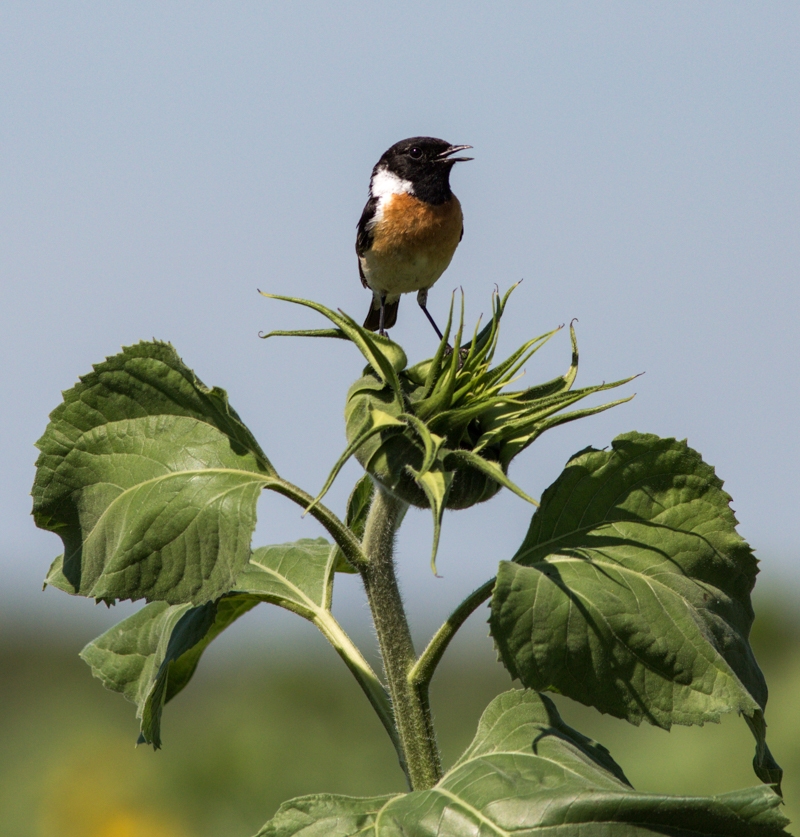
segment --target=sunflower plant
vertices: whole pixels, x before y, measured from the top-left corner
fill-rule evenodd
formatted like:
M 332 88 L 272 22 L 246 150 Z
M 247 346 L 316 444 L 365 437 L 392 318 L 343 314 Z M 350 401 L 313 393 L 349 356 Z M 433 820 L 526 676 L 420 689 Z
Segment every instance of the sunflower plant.
M 575 330 L 570 325 L 571 361 L 563 376 L 519 390 L 514 383 L 559 328 L 527 341 L 504 360 L 496 360 L 501 322 L 511 294 L 493 296 L 491 318 L 465 339 L 463 314 L 451 314 L 435 355 L 412 366 L 400 345 L 313 301 L 274 297 L 314 309 L 330 321 L 327 328 L 269 333 L 350 341 L 367 364 L 344 398 L 346 443 L 321 490 L 314 495 L 282 478 L 220 389 L 205 386 L 166 342 L 141 342 L 100 363 L 66 393 L 41 439 L 33 495 L 35 523 L 59 535 L 65 549 L 49 569 L 45 584 L 99 601 L 144 600 L 146 606 L 87 645 L 80 654 L 103 684 L 135 703 L 141 741 L 159 748 L 163 707 L 188 684 L 208 643 L 259 603 L 281 606 L 316 625 L 355 677 L 393 744 L 408 787 L 386 796 L 361 798 L 321 793 L 288 801 L 259 832 L 259 836 L 434 835 L 785 835 L 780 805 L 781 771 L 765 743 L 766 684 L 748 642 L 757 561 L 737 530 L 729 498 L 713 468 L 684 442 L 634 431 L 619 436 L 604 450 L 587 448 L 574 455 L 538 501 L 508 476 L 511 462 L 547 430 L 613 407 L 633 396 L 575 409 L 580 400 L 629 383 L 631 378 L 575 389 L 579 358 Z M 395 573 L 394 542 L 409 505 L 432 510 L 432 570 L 445 508 L 465 513 L 505 488 L 519 496 L 521 513 L 532 514 L 526 537 L 490 579 L 462 602 L 419 652 L 415 649 Z M 741 714 L 755 737 L 754 771 L 761 785 L 708 798 L 636 792 L 607 749 L 566 725 L 546 692 L 558 693 L 635 724 L 702 724 L 734 711 Z M 496 696 L 483 713 L 473 742 L 453 765 L 442 765 L 427 692 L 438 665 L 465 619 L 488 603 L 490 634 L 504 666 L 521 687 Z M 283 494 L 320 523 L 328 537 L 264 546 L 252 545 L 257 498 L 264 489 Z M 375 628 L 383 671 L 377 673 L 331 613 L 336 572 L 360 574 Z M 340 516 L 323 503 L 324 495 L 350 456 L 365 469 Z

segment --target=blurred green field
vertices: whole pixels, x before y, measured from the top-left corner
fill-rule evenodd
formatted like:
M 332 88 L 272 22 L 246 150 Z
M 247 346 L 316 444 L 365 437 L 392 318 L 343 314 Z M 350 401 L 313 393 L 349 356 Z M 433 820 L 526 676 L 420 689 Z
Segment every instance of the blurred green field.
M 361 795 L 404 790 L 403 779 L 385 735 L 357 686 L 332 652 L 299 636 L 294 647 L 295 659 L 276 658 L 269 642 L 247 644 L 264 663 L 246 663 L 243 648 L 211 656 L 187 689 L 165 708 L 164 749 L 156 753 L 146 747 L 134 747 L 137 730 L 133 706 L 100 686 L 77 656 L 80 644 L 61 637 L 6 632 L 0 651 L 0 728 L 3 744 L 0 753 L 0 833 L 11 837 L 251 837 L 283 800 L 302 794 L 323 791 Z M 637 789 L 688 794 L 716 793 L 758 783 L 750 767 L 754 743 L 743 721 L 735 716 L 702 728 L 676 728 L 670 733 L 645 727 L 638 729 L 562 699 L 558 704 L 567 721 L 607 746 Z M 792 604 L 761 600 L 752 641 L 771 688 L 767 716 L 771 749 L 785 770 L 786 815 L 800 821 L 800 638 Z M 469 742 L 482 709 L 495 694 L 512 686 L 487 641 L 460 643 L 452 660 L 437 676 L 433 698 L 445 762 L 450 763 Z

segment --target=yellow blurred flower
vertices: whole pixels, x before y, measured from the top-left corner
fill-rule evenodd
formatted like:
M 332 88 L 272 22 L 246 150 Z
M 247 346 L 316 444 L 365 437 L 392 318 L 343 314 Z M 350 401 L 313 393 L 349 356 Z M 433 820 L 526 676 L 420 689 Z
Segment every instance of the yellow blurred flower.
M 156 807 L 148 800 L 138 776 L 130 775 L 122 776 L 118 770 L 105 770 L 102 765 L 115 763 L 114 751 L 118 751 L 121 742 L 114 740 L 99 748 L 95 747 L 77 751 L 58 761 L 47 778 L 47 797 L 40 813 L 38 832 L 42 837 L 168 837 L 190 837 L 188 831 L 173 817 Z

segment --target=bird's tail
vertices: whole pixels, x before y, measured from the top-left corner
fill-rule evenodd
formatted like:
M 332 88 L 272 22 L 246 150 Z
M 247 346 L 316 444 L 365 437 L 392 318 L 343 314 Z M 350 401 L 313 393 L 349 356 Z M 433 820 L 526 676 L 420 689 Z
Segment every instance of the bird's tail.
M 379 331 L 380 319 L 380 304 L 379 299 L 375 298 L 362 327 L 374 332 Z M 396 324 L 399 302 L 399 298 L 392 302 L 387 301 L 385 304 L 384 323 L 384 329 L 388 329 L 392 327 Z

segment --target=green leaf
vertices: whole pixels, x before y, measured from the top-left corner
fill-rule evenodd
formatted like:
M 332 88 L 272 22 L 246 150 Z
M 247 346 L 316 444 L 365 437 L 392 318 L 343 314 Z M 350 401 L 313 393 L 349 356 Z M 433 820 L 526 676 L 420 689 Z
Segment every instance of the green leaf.
M 491 479 L 498 484 L 505 487 L 530 504 L 538 506 L 537 502 L 509 479 L 500 466 L 496 463 L 479 456 L 471 451 L 458 449 L 448 452 L 445 458 L 445 462 L 458 462 L 471 466 Z
M 59 534 L 64 544 L 62 583 L 78 594 L 105 600 L 128 599 L 163 600 L 170 604 L 203 604 L 228 591 L 249 558 L 251 534 L 255 525 L 255 503 L 263 487 L 278 475 L 230 405 L 223 390 L 208 388 L 186 367 L 169 344 L 155 342 L 133 345 L 97 366 L 63 397 L 38 445 L 41 451 L 33 491 L 36 525 Z
M 261 601 L 267 601 L 288 609 L 312 620 L 321 612 L 329 609 L 332 596 L 336 547 L 323 538 L 300 540 L 279 545 L 262 547 L 255 550 L 248 565 L 236 580 L 235 591 L 257 595 Z
M 140 741 L 152 744 L 156 750 L 161 746 L 160 725 L 163 705 L 181 691 L 192 677 L 202 652 L 214 638 L 240 616 L 258 603 L 258 598 L 250 596 L 230 596 L 195 607 L 188 605 L 168 605 L 163 602 L 153 602 L 112 628 L 85 647 L 80 655 L 91 667 L 94 675 L 110 690 L 120 692 L 137 706 L 137 716 L 141 722 Z
M 328 318 L 337 328 L 335 333 L 329 330 L 299 331 L 280 331 L 267 333 L 264 337 L 279 336 L 329 336 L 340 337 L 339 332 L 356 345 L 375 372 L 384 382 L 391 385 L 398 398 L 402 398 L 397 373 L 407 366 L 407 358 L 403 349 L 389 338 L 369 331 L 358 324 L 352 318 L 340 311 L 336 312 L 318 303 L 312 301 L 275 294 L 260 292 L 265 297 L 289 302 L 310 308 Z
M 325 495 L 348 460 L 367 442 L 375 436 L 383 437 L 388 433 L 401 433 L 405 428 L 405 424 L 386 412 L 367 406 L 367 419 L 365 429 L 355 438 L 350 442 L 335 464 L 318 495 L 306 508 L 306 512 L 311 511 Z
M 374 483 L 369 475 L 365 473 L 357 482 L 348 499 L 345 522 L 348 527 L 358 539 L 363 539 L 366 527 L 366 523 L 375 490 Z
M 364 474 L 356 483 L 348 499 L 345 523 L 357 539 L 362 540 L 364 535 L 367 517 L 374 493 L 374 484 L 369 474 Z M 335 571 L 349 573 L 357 573 L 357 568 L 348 562 L 341 550 L 337 548 L 337 554 L 335 562 Z
M 378 814 L 393 796 L 382 796 L 367 798 L 348 797 L 329 794 L 319 794 L 290 800 L 282 804 L 274 817 L 258 833 L 255 837 L 290 837 L 295 834 L 304 837 L 368 837 L 376 834 L 375 821 Z
M 783 771 L 775 760 L 766 744 L 766 723 L 762 711 L 756 711 L 753 716 L 743 715 L 756 741 L 756 750 L 753 760 L 753 770 L 762 782 L 775 785 L 776 791 L 782 795 L 781 786 Z
M 63 569 L 63 554 L 58 556 L 52 563 L 44 580 L 43 589 L 49 586 L 67 593 L 71 595 L 77 595 L 77 591 L 74 586 L 64 574 Z
M 256 837 L 282 837 L 328 835 L 374 837 L 502 837 L 506 835 L 578 837 L 593 834 L 612 834 L 616 837 L 642 837 L 646 835 L 762 837 L 785 834 L 786 820 L 777 809 L 782 800 L 765 786 L 712 797 L 673 796 L 634 792 L 607 750 L 564 724 L 551 700 L 532 691 L 510 691 L 495 698 L 483 714 L 474 742 L 434 788 L 402 795 L 360 799 L 330 795 L 302 797 L 284 804 Z
M 269 602 L 284 607 L 313 621 L 329 607 L 332 594 L 332 556 L 336 549 L 323 538 L 260 548 L 254 552 L 250 563 L 240 575 L 232 592 L 215 601 L 196 607 L 186 604 L 171 606 L 163 602 L 153 602 L 112 628 L 85 647 L 80 654 L 107 688 L 118 692 L 137 705 L 137 717 L 141 719 L 141 739 L 157 748 L 161 746 L 160 723 L 163 706 L 186 686 L 193 675 L 203 651 L 216 636 L 259 602 Z
M 611 451 L 586 450 L 571 459 L 562 475 L 545 493 L 523 543 L 512 562 L 501 562 L 492 600 L 491 629 L 503 661 L 511 675 L 530 688 L 555 691 L 637 724 L 643 719 L 662 727 L 716 721 L 724 712 L 739 711 L 752 718 L 767 702 L 766 684 L 747 640 L 753 617 L 750 596 L 758 565 L 748 545 L 735 531 L 736 521 L 721 483 L 710 466 L 684 442 L 631 432 L 615 439 Z M 754 728 L 760 749 L 764 737 Z M 767 750 L 759 761 L 768 768 Z
M 433 525 L 434 529 L 432 543 L 431 560 L 430 564 L 432 573 L 438 576 L 436 565 L 436 559 L 440 537 L 442 520 L 446 502 L 453 482 L 453 473 L 440 467 L 434 470 L 418 471 L 408 465 L 409 473 L 413 476 L 419 486 L 425 492 L 433 517 Z

